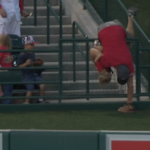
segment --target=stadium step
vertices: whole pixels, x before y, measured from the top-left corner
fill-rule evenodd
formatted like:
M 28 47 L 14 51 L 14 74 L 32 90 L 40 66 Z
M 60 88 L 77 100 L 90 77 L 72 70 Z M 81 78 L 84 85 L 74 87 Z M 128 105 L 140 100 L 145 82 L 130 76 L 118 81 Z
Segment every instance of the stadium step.
M 24 6 L 34 6 L 34 0 L 24 0 Z M 37 6 L 46 6 L 45 0 L 36 0 Z M 58 6 L 58 0 L 49 0 L 49 1 L 50 5 L 54 6 Z M 48 1 L 48 0 L 47 0 L 47 1 Z
M 34 25 L 34 17 L 32 16 L 33 17 L 26 18 L 22 18 L 22 27 L 26 26 L 27 24 L 27 26 L 31 25 L 35 27 L 37 27 L 35 26 Z M 38 26 L 47 25 L 47 17 L 45 16 L 38 16 L 37 19 L 37 26 Z M 63 25 L 71 25 L 71 18 L 68 16 L 64 16 L 63 15 L 62 20 Z M 54 16 L 50 16 L 49 19 L 50 25 L 59 25 L 58 21 Z
M 46 16 L 47 14 L 47 7 L 45 6 L 38 6 L 37 8 L 38 12 L 37 10 L 37 16 Z M 33 12 L 34 11 L 34 7 L 32 6 L 26 6 L 26 11 L 29 12 Z M 59 14 L 59 6 L 55 5 L 57 6 L 52 6 L 53 9 L 58 16 Z M 50 12 L 50 16 L 53 16 L 53 14 L 54 13 Z M 64 8 L 62 14 L 64 15 Z
M 25 26 L 23 27 L 22 28 L 22 35 L 24 35 L 28 32 L 30 32 L 31 35 L 46 35 L 47 33 L 47 26 L 36 26 L 38 27 L 30 26 Z M 50 29 L 50 34 L 53 35 L 59 35 L 59 28 L 61 28 L 57 25 L 52 25 L 48 28 Z M 62 30 L 63 30 L 63 34 L 72 34 L 72 25 L 63 25 Z M 76 35 L 77 33 L 77 28 L 76 30 Z

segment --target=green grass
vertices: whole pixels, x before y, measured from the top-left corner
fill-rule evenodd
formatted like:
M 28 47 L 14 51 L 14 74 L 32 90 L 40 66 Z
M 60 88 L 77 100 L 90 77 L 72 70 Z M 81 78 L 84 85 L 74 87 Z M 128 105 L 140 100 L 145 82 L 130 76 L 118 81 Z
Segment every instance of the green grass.
M 131 114 L 126 114 L 120 113 L 116 111 L 65 111 L 67 112 L 61 111 L 54 112 L 52 111 L 49 111 L 45 112 L 37 112 L 15 113 L 8 113 L 0 114 L 0 128 L 3 129 L 46 129 L 67 130 L 150 130 L 150 111 L 144 111 L 138 112 Z

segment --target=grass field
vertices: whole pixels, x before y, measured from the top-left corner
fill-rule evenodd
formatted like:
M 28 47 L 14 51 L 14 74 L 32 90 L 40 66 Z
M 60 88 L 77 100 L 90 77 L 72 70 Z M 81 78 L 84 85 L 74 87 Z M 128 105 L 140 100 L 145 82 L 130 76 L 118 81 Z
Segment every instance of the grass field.
M 0 114 L 0 129 L 47 129 L 68 130 L 150 130 L 150 111 L 143 111 L 130 114 L 125 114 L 114 111 L 65 111 L 67 112 L 61 111 L 62 112 L 57 111 L 57 112 L 53 111 L 49 111 L 47 112 L 37 112 L 15 113 L 8 113 Z

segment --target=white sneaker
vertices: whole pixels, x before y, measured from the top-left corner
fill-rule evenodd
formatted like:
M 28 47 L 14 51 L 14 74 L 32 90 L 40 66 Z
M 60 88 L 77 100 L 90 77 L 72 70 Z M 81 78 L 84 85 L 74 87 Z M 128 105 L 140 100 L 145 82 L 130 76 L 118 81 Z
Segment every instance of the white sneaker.
M 22 104 L 31 104 L 29 102 L 25 102 Z

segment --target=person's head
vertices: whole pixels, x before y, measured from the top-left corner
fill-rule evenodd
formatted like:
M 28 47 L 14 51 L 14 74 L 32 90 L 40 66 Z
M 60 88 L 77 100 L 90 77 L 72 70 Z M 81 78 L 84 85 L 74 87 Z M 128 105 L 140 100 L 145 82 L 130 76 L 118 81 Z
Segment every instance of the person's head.
M 99 79 L 100 85 L 103 85 L 101 86 L 105 85 L 111 81 L 111 76 L 112 76 L 111 72 L 109 72 L 104 69 L 104 70 L 99 73 Z
M 130 73 L 128 67 L 125 65 L 119 65 L 117 68 L 117 79 L 119 84 L 123 85 L 127 83 L 130 76 Z
M 35 42 L 33 36 L 29 35 L 27 36 L 25 36 L 22 40 L 23 46 L 24 44 L 24 49 L 33 49 L 35 44 L 40 44 L 37 42 Z
M 0 35 L 0 46 L 4 46 L 8 49 L 11 49 L 12 47 L 12 43 L 10 37 L 7 35 L 4 34 Z

